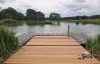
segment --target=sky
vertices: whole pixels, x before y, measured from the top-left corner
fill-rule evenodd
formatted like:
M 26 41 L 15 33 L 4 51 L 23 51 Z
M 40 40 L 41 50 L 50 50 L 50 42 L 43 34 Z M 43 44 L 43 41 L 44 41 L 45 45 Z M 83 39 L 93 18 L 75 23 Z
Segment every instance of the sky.
M 18 11 L 24 13 L 25 15 L 26 10 L 29 9 L 34 9 L 34 10 L 43 12 L 46 16 L 47 18 L 51 12 L 53 12 L 61 14 L 62 17 L 77 16 L 85 15 L 89 16 L 92 15 L 96 15 L 100 14 L 100 0 L 0 0 L 0 7 L 3 9 L 10 7 L 12 7 Z

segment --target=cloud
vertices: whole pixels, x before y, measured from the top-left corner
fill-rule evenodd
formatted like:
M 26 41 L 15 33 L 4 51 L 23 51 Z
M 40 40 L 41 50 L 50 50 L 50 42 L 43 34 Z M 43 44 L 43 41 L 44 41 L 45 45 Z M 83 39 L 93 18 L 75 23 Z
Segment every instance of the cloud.
M 77 2 L 85 2 L 87 0 L 74 0 Z
M 0 0 L 0 3 L 4 4 L 5 3 L 9 3 L 14 1 L 16 0 Z
M 0 3 L 5 3 L 5 0 L 0 0 Z
M 84 15 L 91 15 L 100 14 L 99 10 L 100 12 L 100 3 L 99 5 L 100 1 L 100 0 L 0 0 L 1 5 L 0 3 L 0 5 L 3 9 L 8 7 L 12 7 L 16 9 L 16 10 L 21 12 L 25 14 L 25 11 L 30 8 L 36 10 L 37 11 L 41 11 L 45 14 L 47 15 L 45 16 L 50 16 L 48 15 L 52 12 L 60 13 L 62 16 L 69 16 Z

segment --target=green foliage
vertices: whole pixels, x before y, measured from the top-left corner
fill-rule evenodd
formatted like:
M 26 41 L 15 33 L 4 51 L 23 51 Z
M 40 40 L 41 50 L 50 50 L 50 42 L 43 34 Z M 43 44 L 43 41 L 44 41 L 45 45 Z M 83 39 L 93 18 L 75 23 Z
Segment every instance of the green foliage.
M 0 21 L 0 25 L 3 25 L 2 21 L 1 23 Z
M 77 20 L 90 19 L 100 19 L 100 15 L 96 15 L 88 16 L 82 15 L 84 16 L 79 16 L 67 17 L 61 18 L 64 20 Z
M 48 21 L 38 21 L 34 20 L 36 21 L 30 20 L 25 20 L 27 21 L 23 21 L 28 25 L 39 25 L 50 24 L 54 24 L 52 22 Z
M 36 20 L 36 11 L 31 9 L 28 9 L 26 12 L 26 19 L 29 20 Z
M 1 60 L 0 63 L 0 64 L 4 64 Z
M 3 19 L 5 20 L 0 20 L 4 23 L 15 23 L 16 21 L 17 20 L 7 19 Z
M 94 53 L 100 53 L 100 35 L 97 36 L 93 38 L 88 38 L 86 44 L 86 49 L 93 52 Z
M 4 58 L 8 56 L 12 53 L 16 51 L 18 48 L 19 47 L 17 38 L 16 38 L 14 33 L 9 31 L 6 27 L 2 26 L 0 26 L 0 58 Z
M 82 19 L 78 20 L 79 19 L 75 20 L 66 20 L 69 22 L 73 22 L 85 24 L 93 24 L 100 25 L 100 19 Z
M 1 21 L 3 25 L 12 26 L 16 26 L 24 24 L 22 22 L 18 20 L 19 21 L 10 19 L 3 19 L 5 20 L 1 20 Z
M 88 38 L 86 44 L 86 49 L 90 50 L 92 48 L 92 44 L 93 44 L 92 38 Z
M 45 20 L 45 15 L 41 12 L 37 12 L 36 15 L 36 19 L 39 20 Z
M 60 20 L 61 18 L 60 14 L 56 13 L 51 13 L 49 17 L 50 20 Z
M 10 7 L 6 8 L 8 9 L 4 9 L 0 11 L 0 19 L 10 19 L 21 20 L 25 17 L 24 16 L 23 14 L 18 12 L 14 9 Z
M 36 12 L 35 10 L 29 9 L 26 11 L 26 16 L 23 16 L 25 15 L 17 11 L 13 8 L 11 7 L 6 8 L 8 9 L 4 9 L 0 11 L 0 20 L 7 19 L 20 20 L 45 20 L 45 15 L 41 12 Z
M 29 20 L 44 20 L 45 19 L 45 15 L 41 12 L 36 12 L 35 10 L 29 9 L 26 11 L 26 19 Z
M 25 17 L 24 14 L 23 14 L 19 12 L 17 12 L 16 17 L 15 21 L 16 20 L 24 20 Z

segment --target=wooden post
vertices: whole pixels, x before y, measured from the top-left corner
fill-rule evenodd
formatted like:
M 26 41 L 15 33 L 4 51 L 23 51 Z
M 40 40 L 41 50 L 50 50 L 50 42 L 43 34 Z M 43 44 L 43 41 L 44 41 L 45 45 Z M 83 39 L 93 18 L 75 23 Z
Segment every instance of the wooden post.
M 67 34 L 69 38 L 70 34 L 70 25 L 68 23 L 68 34 Z
M 91 55 L 91 59 L 93 55 L 93 50 L 90 51 Z

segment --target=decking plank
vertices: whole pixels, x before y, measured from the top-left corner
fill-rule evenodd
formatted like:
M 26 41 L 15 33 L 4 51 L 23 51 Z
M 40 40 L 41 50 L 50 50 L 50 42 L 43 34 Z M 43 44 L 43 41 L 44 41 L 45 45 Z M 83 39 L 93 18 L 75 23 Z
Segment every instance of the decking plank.
M 69 37 L 63 36 L 38 36 L 34 37 L 25 45 L 17 52 L 13 55 L 7 60 L 6 59 L 5 64 L 95 64 L 100 62 L 97 59 L 93 58 L 82 60 L 78 59 L 83 52 L 86 51 L 87 51 L 87 50 L 83 48 L 80 44 L 71 37 L 67 38 Z M 58 46 L 61 45 L 63 46 Z M 43 46 L 40 46 L 41 45 Z M 50 45 L 52 46 L 49 46 Z

